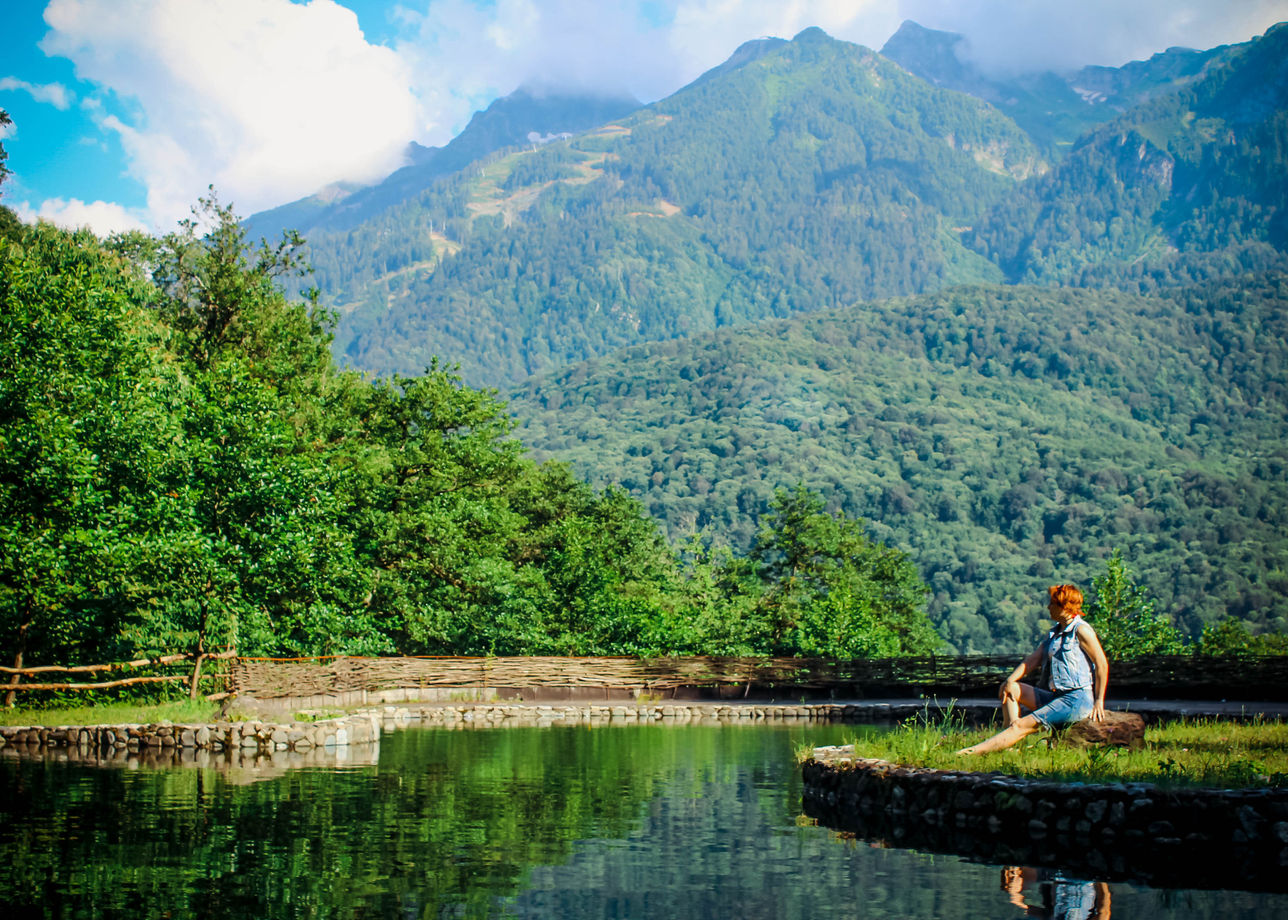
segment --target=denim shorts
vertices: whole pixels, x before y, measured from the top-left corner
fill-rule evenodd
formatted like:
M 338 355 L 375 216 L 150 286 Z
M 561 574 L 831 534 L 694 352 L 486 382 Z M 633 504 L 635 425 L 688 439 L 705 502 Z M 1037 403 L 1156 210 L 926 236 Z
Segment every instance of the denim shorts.
M 1058 727 L 1071 725 L 1090 716 L 1094 707 L 1094 698 L 1091 688 L 1081 688 L 1060 692 L 1055 692 L 1039 688 L 1033 688 L 1040 707 L 1031 714 L 1046 727 Z

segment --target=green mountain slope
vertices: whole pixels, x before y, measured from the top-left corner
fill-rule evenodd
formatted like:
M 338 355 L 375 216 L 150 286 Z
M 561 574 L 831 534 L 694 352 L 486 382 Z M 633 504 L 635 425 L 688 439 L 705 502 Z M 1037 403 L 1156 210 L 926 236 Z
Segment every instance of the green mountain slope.
M 998 102 L 1029 130 L 983 99 L 934 85 L 872 51 L 808 30 L 791 41 L 751 42 L 721 66 L 669 98 L 568 140 L 497 150 L 364 220 L 309 234 L 323 300 L 341 312 L 336 347 L 352 365 L 378 373 L 417 372 L 436 355 L 458 363 L 471 384 L 502 385 L 631 345 L 963 283 L 1001 282 L 1154 288 L 1283 266 L 1286 247 L 1283 154 L 1288 147 L 1284 63 L 1288 58 L 1288 28 L 1276 28 L 1257 41 L 1203 52 L 1171 51 L 1119 69 L 1092 68 L 1068 78 L 1033 78 Z M 1009 87 L 978 83 L 974 74 L 942 79 L 991 99 Z M 1088 125 L 1093 127 L 1051 166 L 1039 151 L 1065 141 Z
M 321 288 L 342 312 L 339 342 L 352 364 L 378 372 L 417 371 L 433 353 L 460 361 L 468 381 L 501 384 L 627 345 L 958 282 L 1000 279 L 1000 271 L 962 246 L 954 227 L 970 224 L 1042 164 L 1036 150 L 1014 123 L 977 99 L 935 88 L 866 49 L 808 30 L 790 43 L 763 43 L 666 100 L 576 139 L 490 157 L 437 184 L 412 201 L 347 232 L 312 234 L 312 254 Z
M 409 144 L 408 164 L 377 183 L 364 187 L 338 185 L 306 198 L 252 216 L 243 222 L 249 236 L 274 239 L 286 230 L 295 230 L 308 237 L 323 231 L 347 231 L 391 208 L 412 199 L 433 183 L 501 149 L 547 142 L 551 137 L 580 132 L 637 109 L 640 102 L 627 98 L 537 92 L 522 88 L 495 101 L 484 111 L 476 112 L 465 129 L 442 148 Z
M 876 536 L 909 550 L 934 592 L 930 613 L 941 634 L 963 652 L 1025 646 L 1038 629 L 1042 589 L 1058 579 L 1087 584 L 1118 546 L 1166 611 L 1188 632 L 1228 612 L 1262 628 L 1288 628 L 1288 276 L 1276 275 L 1186 289 L 1167 297 L 1021 287 L 965 287 L 910 299 L 891 300 L 682 341 L 644 345 L 525 384 L 510 395 L 522 439 L 539 450 L 570 460 L 594 483 L 622 483 L 678 538 L 696 529 L 745 547 L 775 487 L 803 482 L 824 492 L 834 507 L 868 518 Z
M 1282 178 L 1288 171 L 1288 23 L 1272 28 L 1262 39 L 1228 50 L 1225 59 L 1183 89 L 1151 99 L 1086 136 L 1056 169 L 1023 185 L 966 235 L 967 243 L 1001 267 L 1010 281 L 1069 284 L 1109 284 L 1142 288 L 1282 264 L 1288 241 L 1288 188 Z
M 907 20 L 882 48 L 881 54 L 937 86 L 970 94 L 991 103 L 1021 126 L 1047 155 L 1059 160 L 1081 136 L 1148 100 L 1183 89 L 1241 52 L 1241 47 L 1223 46 L 1207 50 L 1170 48 L 1143 61 L 1133 61 L 1121 67 L 1088 66 L 1069 74 L 1046 72 L 999 75 L 987 74 L 970 61 L 964 49 L 965 38 L 958 34 L 929 29 Z

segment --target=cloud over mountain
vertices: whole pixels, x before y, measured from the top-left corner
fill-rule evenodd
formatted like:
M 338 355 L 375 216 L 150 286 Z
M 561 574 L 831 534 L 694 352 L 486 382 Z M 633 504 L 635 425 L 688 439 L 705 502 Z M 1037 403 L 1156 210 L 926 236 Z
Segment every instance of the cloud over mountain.
M 353 12 L 329 0 L 297 4 L 284 0 L 52 0 L 44 15 L 51 29 L 41 45 L 46 53 L 71 58 L 79 76 L 130 102 L 134 114 L 129 117 L 102 116 L 99 126 L 119 135 L 129 158 L 129 171 L 148 187 L 147 213 L 160 226 L 184 215 L 206 185 L 213 183 L 246 210 L 267 207 L 339 179 L 375 179 L 399 165 L 408 139 L 419 132 L 418 109 L 406 63 L 393 50 L 366 42 Z

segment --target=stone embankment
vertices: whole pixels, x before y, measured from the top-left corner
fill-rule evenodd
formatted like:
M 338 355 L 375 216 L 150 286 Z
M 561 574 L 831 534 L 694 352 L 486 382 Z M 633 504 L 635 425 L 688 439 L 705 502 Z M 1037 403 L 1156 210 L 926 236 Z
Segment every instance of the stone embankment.
M 722 704 L 702 703 L 646 703 L 549 705 L 496 703 L 398 707 L 386 706 L 379 713 L 386 728 L 416 722 L 427 725 L 459 728 L 518 725 L 591 724 L 631 724 L 662 722 L 707 724 L 753 722 L 880 723 L 906 718 L 924 712 L 928 703 L 921 701 L 908 701 L 901 703 L 879 702 L 779 704 L 741 703 Z
M 219 752 L 236 751 L 248 753 L 301 752 L 376 743 L 379 739 L 382 724 L 376 714 L 368 712 L 339 718 L 308 722 L 275 723 L 259 721 L 229 721 L 197 725 L 163 723 L 79 726 L 0 726 L 0 753 L 19 754 L 66 748 L 87 751 L 117 751 L 123 754 L 153 751 L 182 750 Z
M 979 858 L 995 863 L 1059 866 L 1102 879 L 1115 877 L 1188 887 L 1267 887 L 1279 890 L 1288 885 L 1288 788 L 1243 789 L 1163 788 L 1146 783 L 1112 784 L 1059 783 L 995 774 L 921 769 L 853 757 L 850 748 L 819 748 L 803 766 L 805 812 L 827 826 L 912 847 Z
M 77 726 L 0 726 L 0 756 L 36 756 L 57 751 L 68 752 L 68 760 L 91 755 L 94 762 L 132 757 L 145 763 L 178 764 L 205 762 L 205 758 L 185 752 L 235 754 L 242 758 L 325 752 L 378 743 L 381 731 L 397 730 L 414 724 L 457 729 L 523 726 L 629 724 L 660 722 L 708 724 L 752 722 L 882 722 L 904 718 L 924 710 L 925 703 L 910 701 L 904 703 L 792 704 L 590 704 L 542 705 L 501 703 L 469 703 L 373 707 L 343 717 L 327 718 L 328 710 L 300 712 L 311 721 L 224 721 L 206 725 L 144 724 Z

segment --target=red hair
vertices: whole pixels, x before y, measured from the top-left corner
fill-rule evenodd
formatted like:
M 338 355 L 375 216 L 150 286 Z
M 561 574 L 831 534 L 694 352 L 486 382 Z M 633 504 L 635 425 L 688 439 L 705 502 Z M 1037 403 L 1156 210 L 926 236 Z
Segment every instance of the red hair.
M 1062 612 L 1071 614 L 1073 616 L 1078 616 L 1082 614 L 1083 594 L 1077 586 L 1070 584 L 1049 586 L 1048 591 L 1050 600 L 1058 605 Z

